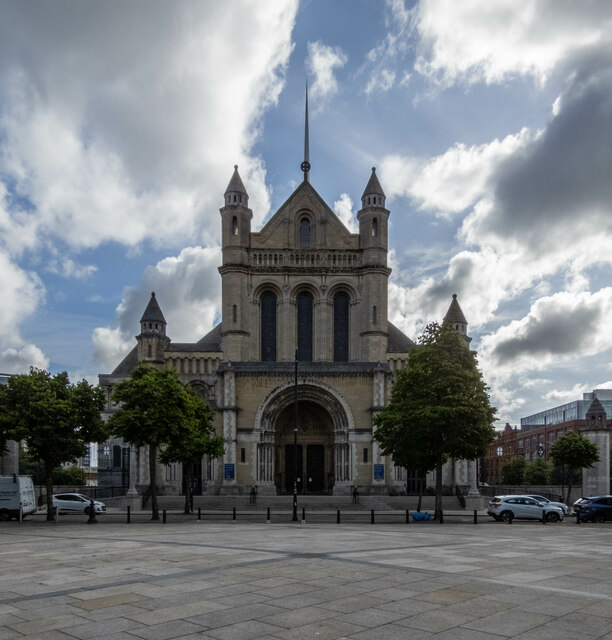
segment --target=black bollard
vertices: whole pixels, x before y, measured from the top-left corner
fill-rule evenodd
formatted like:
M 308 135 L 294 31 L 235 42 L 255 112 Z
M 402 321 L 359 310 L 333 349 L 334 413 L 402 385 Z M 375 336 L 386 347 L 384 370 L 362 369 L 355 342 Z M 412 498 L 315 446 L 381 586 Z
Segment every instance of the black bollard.
M 267 517 L 266 524 L 270 524 L 271 520 L 270 513 L 270 507 L 268 507 L 267 510 Z
M 97 521 L 95 513 L 95 507 L 93 498 L 90 498 L 89 516 L 87 522 L 88 524 L 92 524 L 97 523 Z
M 198 507 L 197 518 L 199 520 L 201 520 L 201 507 Z
M 371 512 L 371 524 L 375 524 L 375 520 L 374 509 L 372 509 Z
M 236 507 L 233 507 L 233 510 L 232 523 L 235 523 L 236 521 Z
M 127 524 L 130 524 L 131 518 L 131 508 L 128 504 L 127 509 Z
M 337 524 L 340 524 L 341 521 L 340 510 L 337 510 Z
M 477 524 L 478 522 L 478 515 L 477 510 L 474 510 L 473 513 L 473 524 Z
M 440 509 L 440 520 L 439 518 L 440 524 L 443 524 L 444 522 L 444 518 L 443 511 L 444 510 Z
M 164 509 L 162 513 L 162 522 L 165 524 L 167 521 L 167 516 L 166 509 Z
M 305 524 L 306 522 L 306 516 L 305 507 L 303 507 L 302 510 L 302 524 Z
M 410 513 L 408 509 L 406 509 L 405 522 L 407 524 L 409 524 Z
M 514 517 L 513 512 L 509 512 L 508 517 L 508 524 L 512 524 L 512 521 Z
M 581 524 L 580 513 L 579 511 L 576 511 L 576 524 Z

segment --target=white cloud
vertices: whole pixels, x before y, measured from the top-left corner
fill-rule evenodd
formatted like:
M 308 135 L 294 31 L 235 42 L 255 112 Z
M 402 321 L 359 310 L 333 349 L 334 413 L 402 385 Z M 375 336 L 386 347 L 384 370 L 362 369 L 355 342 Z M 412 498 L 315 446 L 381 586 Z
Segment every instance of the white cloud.
M 341 47 L 331 47 L 319 41 L 308 43 L 308 57 L 306 62 L 308 71 L 310 75 L 314 76 L 314 80 L 309 89 L 309 96 L 315 105 L 321 105 L 338 92 L 338 84 L 335 75 L 335 70 L 343 68 L 349 58 L 342 52 Z
M 47 270 L 67 278 L 86 279 L 96 272 L 98 268 L 94 265 L 82 265 L 77 263 L 69 257 L 63 256 L 65 257 L 57 257 L 51 260 L 47 266 Z
M 582 397 L 582 394 L 592 390 L 587 387 L 589 386 L 578 382 L 569 389 L 552 389 L 543 394 L 542 398 L 546 401 L 549 406 L 555 406 L 571 402 Z
M 423 74 L 447 84 L 453 84 L 459 81 L 473 82 L 499 83 L 517 76 L 532 76 L 539 84 L 544 83 L 553 71 L 570 56 L 577 55 L 584 49 L 608 41 L 612 26 L 612 6 L 607 2 L 591 2 L 587 4 L 549 0 L 524 0 L 518 3 L 513 0 L 500 0 L 484 3 L 478 0 L 429 0 L 416 5 L 413 16 L 414 26 L 420 38 L 420 51 L 415 67 Z
M 0 352 L 0 372 L 14 374 L 27 373 L 31 367 L 42 369 L 46 369 L 49 365 L 49 360 L 37 346 L 31 344 L 27 344 L 17 348 L 11 347 Z
M 167 323 L 167 335 L 175 342 L 192 342 L 198 340 L 211 330 L 220 313 L 221 281 L 216 268 L 222 262 L 220 247 L 187 247 L 174 257 L 169 257 L 146 269 L 138 288 L 129 287 L 124 290 L 123 298 L 116 310 L 117 327 L 101 327 L 94 330 L 92 337 L 95 358 L 107 371 L 111 371 L 136 344 L 134 338 L 140 331 L 140 320 L 153 290 Z
M 351 233 L 358 233 L 358 226 L 353 208 L 353 204 L 352 200 L 348 194 L 342 193 L 339 200 L 334 201 L 333 207 L 334 211 L 338 217 Z

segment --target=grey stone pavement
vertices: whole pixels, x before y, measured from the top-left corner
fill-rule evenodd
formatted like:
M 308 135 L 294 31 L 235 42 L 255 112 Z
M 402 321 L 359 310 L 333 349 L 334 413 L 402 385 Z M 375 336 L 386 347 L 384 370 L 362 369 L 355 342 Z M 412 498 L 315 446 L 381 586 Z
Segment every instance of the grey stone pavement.
M 362 524 L 238 523 L 189 520 L 165 524 L 149 522 L 131 524 L 102 520 L 97 526 L 66 519 L 57 524 L 35 521 L 0 523 L 0 640 L 13 638 L 151 640 L 172 638 L 205 639 L 401 639 L 478 640 L 513 638 L 523 640 L 612 639 L 612 525 L 515 523 L 457 524 L 420 523 L 402 524 Z

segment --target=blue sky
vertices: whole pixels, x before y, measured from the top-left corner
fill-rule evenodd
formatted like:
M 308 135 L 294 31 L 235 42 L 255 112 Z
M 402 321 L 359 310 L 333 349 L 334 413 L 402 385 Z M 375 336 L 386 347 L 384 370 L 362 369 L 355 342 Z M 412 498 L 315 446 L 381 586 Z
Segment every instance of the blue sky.
M 256 231 L 302 180 L 304 85 L 309 81 L 311 183 L 351 230 L 361 194 L 374 165 L 387 197 L 390 217 L 390 319 L 414 339 L 428 322 L 442 319 L 454 292 L 458 294 L 500 422 L 516 424 L 522 416 L 581 397 L 582 392 L 612 384 L 612 271 L 612 4 L 606 1 L 523 0 L 403 1 L 339 0 L 200 2 L 135 1 L 26 3 L 10 0 L 0 3 L 0 288 L 4 305 L 0 320 L 0 372 L 23 372 L 33 365 L 95 381 L 98 373 L 111 371 L 132 346 L 149 293 L 155 289 L 174 342 L 197 340 L 219 320 L 219 207 L 234 164 L 238 164 L 253 208 Z

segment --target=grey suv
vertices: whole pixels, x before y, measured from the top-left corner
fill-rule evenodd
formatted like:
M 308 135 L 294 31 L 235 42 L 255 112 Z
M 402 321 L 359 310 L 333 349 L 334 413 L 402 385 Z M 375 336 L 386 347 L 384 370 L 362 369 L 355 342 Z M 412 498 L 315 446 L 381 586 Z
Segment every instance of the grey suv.
M 508 495 L 493 497 L 489 503 L 487 513 L 493 517 L 496 521 L 507 521 L 513 519 L 531 519 L 540 520 L 544 519 L 548 522 L 556 522 L 563 520 L 564 514 L 562 509 L 558 507 L 540 502 L 535 499 L 525 495 Z

